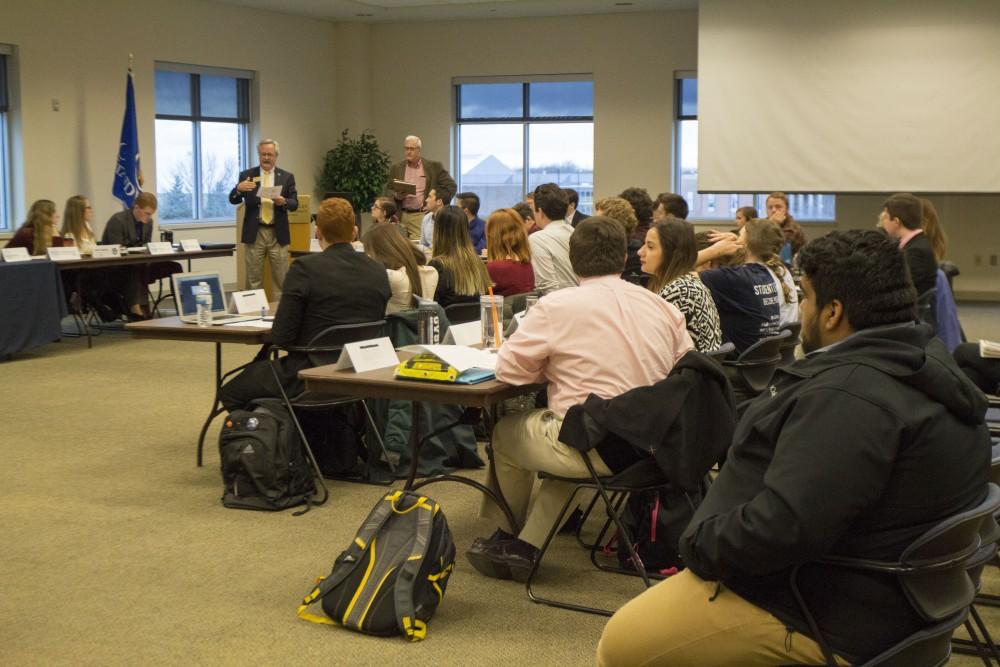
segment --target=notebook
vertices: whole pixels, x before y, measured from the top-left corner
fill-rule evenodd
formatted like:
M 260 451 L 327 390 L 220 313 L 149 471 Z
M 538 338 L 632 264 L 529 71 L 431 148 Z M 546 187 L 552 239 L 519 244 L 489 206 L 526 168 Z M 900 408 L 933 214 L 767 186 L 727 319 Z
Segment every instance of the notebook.
M 172 277 L 173 292 L 177 306 L 179 317 L 182 322 L 197 324 L 197 309 L 195 295 L 195 290 L 200 283 L 204 282 L 209 286 L 212 296 L 212 325 L 219 325 L 251 320 L 260 319 L 260 315 L 240 315 L 228 313 L 225 295 L 220 274 L 215 272 L 174 273 Z

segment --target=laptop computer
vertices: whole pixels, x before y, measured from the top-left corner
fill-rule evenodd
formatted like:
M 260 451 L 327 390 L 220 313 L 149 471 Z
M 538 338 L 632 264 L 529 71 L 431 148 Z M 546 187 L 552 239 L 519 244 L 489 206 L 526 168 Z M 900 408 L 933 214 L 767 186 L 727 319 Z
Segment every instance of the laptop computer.
M 197 311 L 195 290 L 200 283 L 204 282 L 209 286 L 212 296 L 212 324 L 217 325 L 261 319 L 259 315 L 243 315 L 228 313 L 226 300 L 220 273 L 214 272 L 173 273 L 172 279 L 173 293 L 181 322 L 197 324 Z

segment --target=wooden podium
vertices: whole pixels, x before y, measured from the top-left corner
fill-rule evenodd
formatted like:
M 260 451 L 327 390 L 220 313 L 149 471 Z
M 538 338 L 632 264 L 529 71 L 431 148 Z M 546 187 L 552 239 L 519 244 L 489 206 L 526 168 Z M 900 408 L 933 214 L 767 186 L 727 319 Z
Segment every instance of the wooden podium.
M 311 232 L 311 195 L 298 195 L 299 205 L 296 211 L 289 212 L 290 243 L 289 250 L 295 250 L 308 251 L 310 246 Z M 240 242 L 244 216 L 244 205 L 240 204 L 236 210 L 236 227 L 237 289 L 244 290 L 249 289 L 245 268 L 245 249 L 244 244 Z M 265 260 L 263 283 L 269 302 L 275 301 L 275 289 L 273 285 L 270 263 Z

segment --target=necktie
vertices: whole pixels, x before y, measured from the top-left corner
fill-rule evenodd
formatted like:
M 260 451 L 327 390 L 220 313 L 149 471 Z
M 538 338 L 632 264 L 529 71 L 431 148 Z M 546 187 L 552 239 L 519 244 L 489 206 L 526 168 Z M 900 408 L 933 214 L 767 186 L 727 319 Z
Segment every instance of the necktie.
M 273 201 L 269 198 L 262 198 L 261 215 L 261 221 L 266 224 L 271 224 L 273 217 Z M 269 187 L 273 185 L 273 172 L 266 172 L 264 175 L 262 180 L 265 187 Z

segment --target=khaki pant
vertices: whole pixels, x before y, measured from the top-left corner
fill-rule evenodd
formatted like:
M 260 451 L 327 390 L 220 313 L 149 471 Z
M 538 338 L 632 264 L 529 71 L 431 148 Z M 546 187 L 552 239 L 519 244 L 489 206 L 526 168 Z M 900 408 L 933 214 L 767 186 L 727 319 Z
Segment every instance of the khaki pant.
M 425 213 L 421 212 L 414 212 L 402 211 L 400 215 L 400 222 L 406 234 L 410 240 L 419 240 L 421 235 L 421 226 Z
M 574 487 L 572 484 L 550 480 L 541 480 L 532 505 L 531 498 L 537 472 L 543 471 L 562 476 L 590 478 L 580 452 L 558 441 L 558 435 L 562 421 L 549 410 L 541 409 L 512 415 L 501 419 L 494 429 L 492 441 L 496 474 L 500 489 L 511 508 L 516 521 L 524 526 L 519 535 L 521 539 L 539 548 Z M 480 516 L 495 520 L 498 526 L 506 527 L 506 519 L 492 501 L 484 499 Z M 607 475 L 611 472 L 595 452 L 590 452 L 590 459 L 599 475 Z
M 766 611 L 748 602 L 723 586 L 716 596 L 717 583 L 705 581 L 686 569 L 647 590 L 617 611 L 605 628 L 598 647 L 597 660 L 598 667 L 648 667 L 663 666 L 678 667 L 771 666 L 793 664 L 825 665 L 825 660 L 817 643 L 804 635 L 789 631 L 783 623 Z M 838 665 L 850 664 L 838 658 Z
M 277 240 L 274 227 L 264 226 L 259 226 L 254 244 L 244 244 L 245 248 L 244 259 L 248 289 L 261 289 L 263 285 L 264 259 L 266 255 L 270 262 L 275 289 L 274 299 L 276 299 L 283 286 L 284 281 L 289 265 L 289 251 L 287 245 L 280 245 Z

